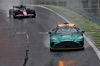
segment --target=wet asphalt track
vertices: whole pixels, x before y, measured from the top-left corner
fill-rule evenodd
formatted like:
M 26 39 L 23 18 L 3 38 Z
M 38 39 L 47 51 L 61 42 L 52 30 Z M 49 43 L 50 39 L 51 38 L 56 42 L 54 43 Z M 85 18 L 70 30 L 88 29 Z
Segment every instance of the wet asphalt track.
M 51 52 L 50 53 L 49 46 L 49 35 L 45 32 L 48 32 L 52 30 L 57 24 L 61 23 L 65 23 L 65 21 L 55 14 L 45 9 L 39 7 L 35 7 L 36 13 L 37 13 L 37 17 L 35 18 L 31 18 L 15 19 L 7 17 L 7 15 L 3 12 L 5 11 L 0 10 L 0 16 L 3 16 L 1 17 L 0 18 L 0 66 L 33 66 L 98 66 L 100 65 L 100 61 L 95 53 L 89 44 L 85 41 L 85 50 L 69 51 Z

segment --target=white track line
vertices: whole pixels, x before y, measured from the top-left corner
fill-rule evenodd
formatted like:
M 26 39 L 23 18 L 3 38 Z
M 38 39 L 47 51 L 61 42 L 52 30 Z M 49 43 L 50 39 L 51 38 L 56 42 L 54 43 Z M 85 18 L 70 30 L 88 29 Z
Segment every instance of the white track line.
M 86 40 L 90 45 L 96 53 L 100 61 L 100 52 L 96 46 L 84 35 L 84 36 Z
M 27 39 L 27 43 L 29 43 L 29 37 L 27 33 L 26 35 Z
M 90 45 L 96 53 L 100 61 L 100 52 L 96 46 L 84 35 L 84 36 L 86 40 Z M 54 13 L 56 14 L 67 22 L 70 23 L 72 23 L 64 17 L 59 14 L 51 9 L 43 6 L 36 6 L 37 7 L 41 7 L 53 12 Z M 28 5 L 30 6 L 34 6 L 35 5 Z

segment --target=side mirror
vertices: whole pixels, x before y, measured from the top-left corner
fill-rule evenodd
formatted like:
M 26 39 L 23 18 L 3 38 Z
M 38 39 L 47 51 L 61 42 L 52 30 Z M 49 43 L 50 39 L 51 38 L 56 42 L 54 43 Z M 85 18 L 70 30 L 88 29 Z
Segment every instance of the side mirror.
M 82 31 L 82 33 L 85 33 L 85 31 Z
M 48 32 L 48 34 L 51 34 L 51 32 Z

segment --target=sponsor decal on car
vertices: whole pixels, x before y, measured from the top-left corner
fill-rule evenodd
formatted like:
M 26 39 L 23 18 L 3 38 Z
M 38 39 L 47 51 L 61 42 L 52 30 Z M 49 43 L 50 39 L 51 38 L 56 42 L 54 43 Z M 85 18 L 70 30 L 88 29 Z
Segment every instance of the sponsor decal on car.
M 27 16 L 27 12 L 25 11 L 23 11 L 24 16 Z

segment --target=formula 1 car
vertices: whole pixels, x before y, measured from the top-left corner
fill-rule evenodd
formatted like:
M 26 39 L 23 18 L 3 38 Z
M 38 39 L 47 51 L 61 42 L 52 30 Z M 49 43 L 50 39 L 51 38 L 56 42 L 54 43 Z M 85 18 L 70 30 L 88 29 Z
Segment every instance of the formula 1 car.
M 13 9 L 9 9 L 9 17 L 13 16 L 13 18 L 26 17 L 31 17 L 35 18 L 36 17 L 36 13 L 35 10 L 28 8 L 25 7 L 27 6 L 20 5 L 18 6 L 13 6 Z
M 56 25 L 58 26 L 51 31 L 53 32 L 49 32 L 50 36 L 50 48 L 51 52 L 53 50 L 64 50 L 77 49 L 84 49 L 84 38 L 83 33 L 86 31 L 82 31 L 77 27 L 74 25 L 76 24 L 58 24 L 60 25 Z

